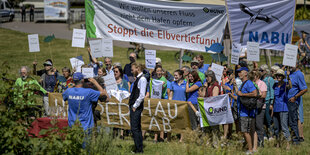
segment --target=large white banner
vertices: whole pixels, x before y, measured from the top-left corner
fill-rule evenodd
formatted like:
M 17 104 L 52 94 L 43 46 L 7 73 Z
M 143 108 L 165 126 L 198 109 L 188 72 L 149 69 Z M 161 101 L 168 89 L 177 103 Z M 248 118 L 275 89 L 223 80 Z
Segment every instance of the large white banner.
M 293 34 L 293 26 L 295 7 L 295 0 L 226 0 L 229 18 L 230 24 L 230 28 L 233 42 L 239 43 L 245 46 L 247 41 L 260 43 L 260 49 L 265 49 L 284 50 L 285 44 L 287 43 L 291 43 L 291 39 Z
M 44 19 L 47 20 L 67 20 L 68 18 L 68 0 L 44 0 Z
M 117 40 L 135 42 L 186 49 L 198 51 L 205 51 L 205 46 L 210 47 L 211 44 L 221 42 L 227 19 L 226 10 L 225 6 L 218 5 L 196 4 L 158 1 L 132 0 L 86 0 L 85 8 L 86 10 L 86 25 L 88 38 L 104 38 L 109 37 Z
M 223 124 L 230 124 L 234 122 L 230 105 L 229 101 L 229 97 L 228 94 L 218 96 L 205 98 L 198 98 L 199 108 L 199 109 L 201 116 L 200 123 L 201 127 L 212 126 Z

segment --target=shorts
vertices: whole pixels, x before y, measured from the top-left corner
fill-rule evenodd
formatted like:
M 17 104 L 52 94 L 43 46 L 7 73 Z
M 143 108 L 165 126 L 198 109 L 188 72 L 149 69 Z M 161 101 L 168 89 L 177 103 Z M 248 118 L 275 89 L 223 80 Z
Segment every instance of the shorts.
M 254 134 L 255 128 L 255 118 L 247 117 L 240 117 L 240 121 L 239 125 L 240 123 L 240 128 L 241 132 L 245 133 L 249 133 L 253 132 Z
M 303 101 L 301 96 L 299 103 L 298 114 L 298 119 L 302 124 L 304 122 L 303 111 Z

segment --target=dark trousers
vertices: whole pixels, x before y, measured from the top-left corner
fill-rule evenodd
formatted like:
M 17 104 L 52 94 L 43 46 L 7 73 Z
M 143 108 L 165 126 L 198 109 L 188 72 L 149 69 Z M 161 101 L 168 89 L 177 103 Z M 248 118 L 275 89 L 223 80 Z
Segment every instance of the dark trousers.
M 188 109 L 189 113 L 189 117 L 191 125 L 192 130 L 196 130 L 199 124 L 198 119 L 198 118 L 195 113 L 193 109 L 189 107 Z M 197 111 L 198 109 L 198 104 L 193 104 L 193 105 L 196 109 Z
M 266 119 L 266 123 L 268 130 L 271 126 L 272 118 L 270 114 L 270 110 L 271 100 L 267 100 L 269 101 L 264 103 L 266 103 L 265 115 Z
M 292 131 L 294 132 L 295 138 L 293 138 L 294 143 L 299 141 L 299 137 L 298 122 L 298 111 L 299 105 L 295 103 L 288 102 L 287 107 L 288 105 L 289 115 L 289 126 L 290 126 Z
M 261 144 L 263 144 L 264 138 L 264 123 L 265 109 L 259 109 L 257 114 L 256 117 L 256 126 L 255 130 L 257 134 L 258 138 L 258 142 Z
M 26 20 L 26 14 L 22 13 L 21 16 L 22 14 L 22 22 L 25 22 Z
M 34 21 L 34 14 L 30 14 L 30 18 L 29 16 L 30 22 L 32 22 Z
M 143 108 L 139 108 L 134 112 L 133 113 L 132 106 L 130 106 L 130 122 L 131 130 L 133 137 L 135 145 L 136 150 L 134 151 L 137 152 L 143 152 L 143 142 L 141 126 L 141 114 L 143 110 Z

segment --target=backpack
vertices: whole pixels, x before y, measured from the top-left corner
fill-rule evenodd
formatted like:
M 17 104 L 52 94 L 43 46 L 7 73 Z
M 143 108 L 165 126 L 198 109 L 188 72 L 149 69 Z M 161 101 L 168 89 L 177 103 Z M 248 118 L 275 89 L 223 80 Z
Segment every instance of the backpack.
M 257 108 L 258 99 L 259 93 L 258 89 L 255 87 L 257 91 L 257 96 L 255 97 L 240 97 L 240 103 L 248 110 L 252 110 Z M 245 81 L 242 85 L 240 90 L 242 90 L 242 89 L 244 85 L 244 84 L 249 80 Z

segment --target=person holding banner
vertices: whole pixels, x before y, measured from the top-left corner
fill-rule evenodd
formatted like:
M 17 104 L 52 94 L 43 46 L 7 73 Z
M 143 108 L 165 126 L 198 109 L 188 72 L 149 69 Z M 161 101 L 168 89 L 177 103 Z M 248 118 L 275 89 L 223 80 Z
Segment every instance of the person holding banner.
M 308 90 L 303 73 L 299 70 L 298 65 L 297 63 L 296 66 L 297 67 L 290 67 L 290 71 L 288 72 L 289 78 L 289 82 L 291 86 L 291 89 L 289 89 L 288 94 L 288 100 L 289 120 L 289 124 L 294 133 L 293 143 L 298 145 L 301 140 L 300 140 L 298 128 L 298 109 L 300 101 L 300 97 L 308 91 Z
M 241 67 L 241 68 L 237 70 L 239 78 L 242 80 L 242 84 L 237 93 L 238 97 L 237 102 L 239 106 L 240 119 L 239 121 L 240 125 L 240 129 L 243 134 L 244 138 L 245 139 L 248 146 L 248 150 L 246 153 L 248 154 L 253 153 L 253 143 L 254 139 L 255 123 L 255 109 L 253 110 L 248 110 L 240 101 L 240 97 L 244 97 L 253 98 L 257 96 L 257 91 L 252 81 L 248 80 L 248 73 L 249 71 L 247 67 Z
M 188 97 L 187 101 L 191 103 L 195 108 L 197 111 L 198 107 L 198 103 L 197 99 L 199 95 L 198 94 L 198 88 L 202 86 L 202 84 L 201 82 L 198 74 L 197 71 L 191 71 L 188 76 L 188 77 L 186 85 L 186 93 L 188 93 Z M 191 126 L 192 130 L 196 130 L 198 126 L 198 120 L 197 113 L 191 108 L 189 108 L 189 116 L 191 124 Z
M 151 78 L 148 90 L 146 97 L 164 99 L 168 99 L 167 92 L 167 79 L 163 76 L 164 72 L 162 66 L 157 64 L 154 70 L 155 74 L 156 75 L 152 76 L 156 78 Z M 155 133 L 154 138 L 154 142 L 163 142 L 164 140 L 164 132 L 160 132 L 160 137 L 158 140 L 158 133 Z
M 205 73 L 206 77 L 206 83 L 205 81 L 204 86 L 206 86 L 206 92 L 205 97 L 211 97 L 220 95 L 220 87 L 218 81 L 216 79 L 215 73 L 211 70 L 209 70 Z M 212 134 L 212 138 L 213 144 L 216 144 L 218 140 L 219 127 L 218 125 L 216 126 L 208 127 L 209 130 Z M 225 124 L 224 127 L 224 136 L 226 139 L 228 132 L 228 124 Z
M 130 95 L 129 100 L 130 120 L 130 124 L 133 137 L 135 145 L 135 148 L 134 153 L 143 153 L 143 140 L 141 128 L 141 114 L 143 110 L 144 106 L 144 100 L 146 92 L 147 83 L 147 79 L 143 76 L 144 65 L 136 63 L 132 63 L 131 68 L 133 74 L 136 78 L 135 82 L 133 84 L 132 88 L 132 92 Z
M 288 96 L 288 91 L 290 88 L 288 82 L 284 82 L 285 76 L 285 72 L 281 69 L 280 69 L 275 73 L 276 79 L 278 82 L 274 84 L 273 88 L 274 90 L 274 97 L 273 112 L 274 132 L 277 141 L 280 142 L 280 130 L 282 130 L 284 136 L 287 142 L 286 150 L 287 149 L 289 149 L 290 145 L 289 143 L 291 139 L 289 130 L 288 125 L 289 115 L 288 108 L 287 103 L 288 105 L 288 101 L 287 94 Z
M 272 128 L 271 127 L 272 123 L 272 119 L 271 114 L 273 106 L 272 106 L 274 102 L 274 91 L 273 87 L 275 83 L 275 81 L 271 76 L 270 70 L 268 69 L 268 65 L 265 64 L 260 67 L 260 71 L 262 75 L 261 79 L 264 81 L 267 86 L 267 92 L 265 100 L 266 107 L 265 111 L 266 129 L 266 133 L 268 138 L 271 137 Z
M 177 70 L 174 72 L 174 76 L 175 82 L 174 80 L 171 84 L 171 90 L 169 96 L 169 100 L 186 101 L 186 83 L 188 83 L 184 80 L 183 73 L 185 73 L 181 70 Z M 179 142 L 182 142 L 183 140 L 183 134 L 181 134 Z

